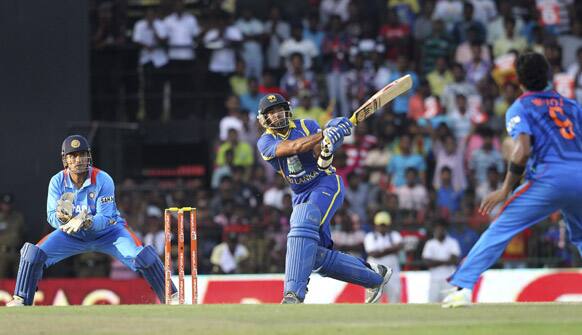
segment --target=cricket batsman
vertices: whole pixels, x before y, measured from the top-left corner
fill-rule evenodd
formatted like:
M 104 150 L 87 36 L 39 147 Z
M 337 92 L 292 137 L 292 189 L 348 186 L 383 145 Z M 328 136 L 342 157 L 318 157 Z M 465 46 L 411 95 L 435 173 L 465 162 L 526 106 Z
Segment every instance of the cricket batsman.
M 310 274 L 314 271 L 321 275 L 366 287 L 366 303 L 374 303 L 379 300 L 383 288 L 392 274 L 392 269 L 379 264 L 368 264 L 364 260 L 333 250 L 330 229 L 330 220 L 341 205 L 344 199 L 344 186 L 340 176 L 336 175 L 332 165 L 333 155 L 342 145 L 344 137 L 351 134 L 352 123 L 345 117 L 330 120 L 322 132 L 316 121 L 307 119 L 292 120 L 292 112 L 289 102 L 279 94 L 269 94 L 261 99 L 259 104 L 258 119 L 265 131 L 258 141 L 257 146 L 262 156 L 290 185 L 293 192 L 293 209 L 290 219 L 290 230 L 288 236 L 285 272 L 284 296 L 282 304 L 303 303 Z
M 47 203 L 47 221 L 55 230 L 36 244 L 25 243 L 21 250 L 21 255 L 13 298 L 6 306 L 12 307 L 32 305 L 38 281 L 41 279 L 44 269 L 70 256 L 82 253 L 95 251 L 108 254 L 118 259 L 131 269 L 140 272 L 150 285 L 160 301 L 164 302 L 164 267 L 154 248 L 150 246 L 145 247 L 129 228 L 117 209 L 115 199 L 114 180 L 105 172 L 93 167 L 90 148 L 87 140 L 81 135 L 73 135 L 66 138 L 62 144 L 61 154 L 64 170 L 53 176 L 49 184 Z
M 544 219 L 554 212 L 560 210 L 566 222 L 571 241 L 582 251 L 582 108 L 574 101 L 564 97 L 548 87 L 550 70 L 547 60 L 540 54 L 531 52 L 520 55 L 516 63 L 518 79 L 525 93 L 512 104 L 506 114 L 506 128 L 515 143 L 508 166 L 508 170 L 502 187 L 488 195 L 483 201 L 480 208 L 482 214 L 490 213 L 494 207 L 511 196 L 501 208 L 501 212 L 476 243 L 458 269 L 450 278 L 450 283 L 456 287 L 443 301 L 442 307 L 456 307 L 469 305 L 471 301 L 472 289 L 481 274 L 494 264 L 513 236 Z M 511 192 L 524 174 L 526 182 Z

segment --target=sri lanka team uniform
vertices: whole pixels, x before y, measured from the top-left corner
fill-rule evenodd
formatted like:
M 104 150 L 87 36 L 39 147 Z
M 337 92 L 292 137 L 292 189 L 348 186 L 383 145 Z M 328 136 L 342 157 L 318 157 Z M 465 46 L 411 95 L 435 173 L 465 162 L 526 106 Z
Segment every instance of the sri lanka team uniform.
M 111 255 L 121 261 L 133 271 L 139 271 L 148 282 L 160 300 L 164 300 L 164 279 L 163 264 L 154 249 L 150 246 L 144 247 L 139 240 L 131 231 L 117 209 L 114 194 L 114 182 L 108 174 L 92 166 L 88 172 L 88 176 L 81 188 L 77 189 L 73 183 L 66 169 L 53 176 L 49 185 L 47 203 L 47 221 L 55 230 L 36 244 L 26 243 L 21 250 L 21 258 L 14 295 L 23 297 L 25 305 L 32 305 L 37 283 L 41 278 L 44 269 L 70 256 L 87 252 L 99 252 Z M 86 208 L 92 215 L 92 224 L 90 228 L 70 235 L 60 230 L 61 223 L 56 214 L 57 202 L 64 192 L 71 192 L 75 195 L 74 202 L 74 217 Z
M 578 250 L 582 252 L 582 110 L 578 104 L 572 100 L 564 98 L 553 90 L 536 92 L 527 92 L 512 104 L 506 114 L 506 127 L 509 134 L 515 139 L 521 134 L 531 135 L 532 141 L 531 155 L 527 165 L 526 182 L 516 189 L 511 197 L 504 205 L 500 213 L 469 253 L 457 271 L 450 279 L 450 284 L 471 290 L 481 274 L 494 264 L 514 235 L 546 218 L 555 211 L 560 210 L 566 222 L 571 241 L 577 246 Z
M 307 119 L 290 120 L 288 132 L 283 135 L 274 132 L 269 129 L 261 136 L 257 144 L 259 152 L 290 185 L 292 191 L 293 209 L 290 221 L 291 229 L 288 235 L 285 282 L 285 292 L 294 292 L 303 301 L 309 275 L 314 270 L 322 275 L 368 287 L 375 287 L 382 283 L 383 277 L 367 267 L 364 260 L 332 250 L 333 244 L 330 231 L 330 220 L 343 203 L 344 197 L 344 189 L 343 182 L 332 167 L 324 171 L 318 168 L 316 159 L 311 151 L 287 157 L 276 157 L 275 153 L 278 145 L 285 140 L 294 140 L 315 134 L 322 131 L 316 121 Z

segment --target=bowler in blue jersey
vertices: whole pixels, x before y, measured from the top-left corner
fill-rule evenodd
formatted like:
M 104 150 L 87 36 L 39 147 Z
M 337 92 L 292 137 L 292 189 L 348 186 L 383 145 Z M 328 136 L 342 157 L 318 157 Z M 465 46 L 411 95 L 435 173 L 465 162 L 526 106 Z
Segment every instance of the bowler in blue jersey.
M 559 210 L 566 222 L 569 235 L 572 242 L 582 253 L 582 108 L 574 101 L 564 97 L 548 87 L 550 68 L 545 58 L 540 54 L 531 52 L 520 55 L 516 63 L 518 78 L 524 94 L 511 105 L 506 114 L 506 128 L 514 143 L 505 179 L 501 188 L 488 195 L 483 201 L 480 208 L 481 213 L 487 214 L 500 203 L 505 202 L 498 215 L 473 247 L 465 259 L 450 279 L 450 283 L 457 287 L 443 300 L 443 307 L 457 307 L 471 304 L 472 290 L 480 275 L 496 262 L 509 242 L 516 234 L 548 217 L 552 213 Z M 515 189 L 514 188 L 524 176 L 525 182 Z
M 303 119 L 293 120 L 289 102 L 279 94 L 269 94 L 260 100 L 258 115 L 259 122 L 265 130 L 257 144 L 260 154 L 289 184 L 292 190 L 293 209 L 290 219 L 290 230 L 288 235 L 285 271 L 285 284 L 282 303 L 302 303 L 305 297 L 309 276 L 313 272 L 343 281 L 357 284 L 366 287 L 366 303 L 373 303 L 379 301 L 384 285 L 388 282 L 393 270 L 378 264 L 368 264 L 364 260 L 332 249 L 333 245 L 330 232 L 330 220 L 342 204 L 344 197 L 344 186 L 340 176 L 336 175 L 332 165 L 333 155 L 342 145 L 344 137 L 351 134 L 352 123 L 346 118 L 330 119 L 323 132 L 315 120 Z
M 47 221 L 55 230 L 36 244 L 25 243 L 21 250 L 21 255 L 13 299 L 6 305 L 10 307 L 28 306 L 33 304 L 38 282 L 42 277 L 44 269 L 70 256 L 87 252 L 100 252 L 113 256 L 134 271 L 141 273 L 148 282 L 160 300 L 164 301 L 165 293 L 163 264 L 152 246 L 143 246 L 141 242 L 133 233 L 117 209 L 113 179 L 105 172 L 93 166 L 89 143 L 82 135 L 71 135 L 62 142 L 61 155 L 64 169 L 51 178 L 48 189 L 47 206 Z

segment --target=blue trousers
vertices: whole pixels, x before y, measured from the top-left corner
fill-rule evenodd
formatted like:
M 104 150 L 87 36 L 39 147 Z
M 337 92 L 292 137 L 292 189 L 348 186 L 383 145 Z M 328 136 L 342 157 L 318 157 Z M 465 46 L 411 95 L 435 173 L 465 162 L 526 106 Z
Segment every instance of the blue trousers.
M 45 269 L 64 259 L 74 255 L 89 252 L 98 252 L 110 255 L 118 259 L 132 270 L 136 271 L 134 260 L 136 255 L 144 248 L 139 240 L 129 229 L 125 224 L 117 224 L 100 234 L 96 235 L 90 239 L 69 235 L 58 229 L 54 231 L 41 240 L 37 245 L 41 249 L 46 253 L 47 257 L 45 264 Z
M 331 237 L 330 222 L 336 211 L 340 208 L 343 203 L 344 197 L 344 186 L 341 177 L 336 175 L 329 175 L 322 178 L 317 186 L 308 191 L 298 194 L 294 194 L 293 199 L 293 206 L 303 203 L 310 202 L 316 205 L 319 209 L 322 215 L 322 219 L 320 225 L 320 240 L 319 245 L 329 249 L 333 248 L 333 242 Z
M 539 168 L 541 172 L 539 177 L 535 177 L 519 187 L 505 204 L 501 212 L 479 239 L 457 270 L 450 278 L 450 283 L 455 286 L 472 289 L 481 274 L 494 264 L 500 256 L 513 236 L 548 217 L 553 212 L 560 210 L 566 222 L 571 241 L 577 246 L 578 250 L 582 253 L 582 166 L 573 164 L 569 166 L 561 165 L 547 165 Z

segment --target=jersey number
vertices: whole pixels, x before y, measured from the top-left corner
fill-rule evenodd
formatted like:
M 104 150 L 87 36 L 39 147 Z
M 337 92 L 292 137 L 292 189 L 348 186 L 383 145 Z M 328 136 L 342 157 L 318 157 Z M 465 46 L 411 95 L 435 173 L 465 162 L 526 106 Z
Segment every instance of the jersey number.
M 549 106 L 549 112 L 550 116 L 554 122 L 560 129 L 560 133 L 562 137 L 566 139 L 571 140 L 575 138 L 575 134 L 573 129 L 573 125 L 570 119 L 566 117 L 562 107 L 558 106 Z M 558 114 L 562 114 L 561 115 L 566 118 L 562 121 L 558 115 Z

